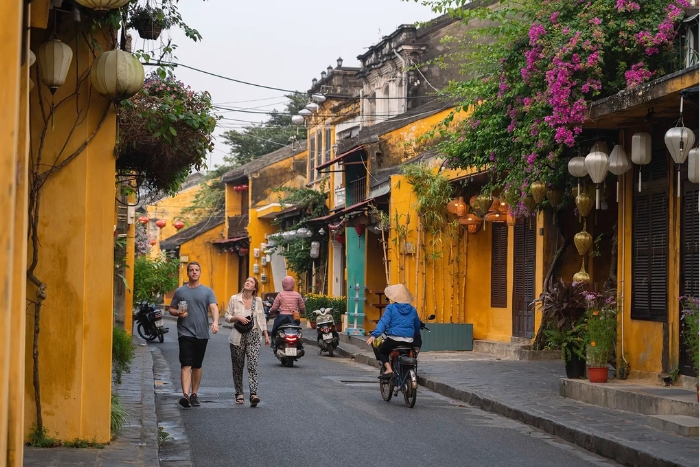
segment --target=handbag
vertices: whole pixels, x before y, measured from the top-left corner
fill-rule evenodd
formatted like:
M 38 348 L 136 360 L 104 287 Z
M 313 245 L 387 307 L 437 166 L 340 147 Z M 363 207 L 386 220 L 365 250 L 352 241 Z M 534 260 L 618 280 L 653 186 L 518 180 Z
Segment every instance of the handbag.
M 294 321 L 299 321 L 300 319 L 300 312 L 296 310 L 292 312 L 292 317 Z
M 233 326 L 239 333 L 244 334 L 248 333 L 253 329 L 254 325 L 254 321 L 253 316 L 255 313 L 256 297 L 253 297 L 253 299 L 251 311 L 252 311 L 251 316 L 246 317 L 249 323 L 245 324 L 239 322 L 235 322 Z

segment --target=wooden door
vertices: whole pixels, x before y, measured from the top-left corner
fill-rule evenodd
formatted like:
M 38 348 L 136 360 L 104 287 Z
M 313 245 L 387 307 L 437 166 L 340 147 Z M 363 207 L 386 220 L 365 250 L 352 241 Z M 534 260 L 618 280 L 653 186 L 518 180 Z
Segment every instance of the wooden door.
M 699 252 L 700 230 L 700 222 L 698 210 L 698 203 L 699 189 L 697 185 L 685 180 L 683 187 L 681 220 L 680 271 L 679 292 L 680 296 L 700 298 L 700 283 L 698 266 L 700 259 Z M 682 375 L 697 376 L 697 372 L 694 371 L 691 358 L 680 334 L 682 330 L 683 321 L 680 321 L 679 338 L 680 345 L 679 354 L 679 369 Z M 684 308 L 680 305 L 679 312 Z
M 239 256 L 238 279 L 238 289 L 239 291 L 243 289 L 243 286 L 246 280 L 249 276 L 249 270 L 248 272 L 249 262 L 248 256 L 247 254 L 243 256 Z
M 535 236 L 536 222 L 530 218 L 525 220 L 519 220 L 514 229 L 514 249 L 512 317 L 513 325 L 512 335 L 515 337 L 532 338 L 534 331 L 534 306 L 533 306 L 535 286 Z

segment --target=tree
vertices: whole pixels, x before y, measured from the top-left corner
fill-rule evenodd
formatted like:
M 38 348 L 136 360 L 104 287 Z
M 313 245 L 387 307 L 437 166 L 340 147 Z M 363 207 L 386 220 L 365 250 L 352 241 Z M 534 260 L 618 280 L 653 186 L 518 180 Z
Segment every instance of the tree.
M 225 143 L 231 147 L 229 156 L 224 159 L 234 167 L 243 165 L 261 156 L 272 152 L 289 143 L 290 137 L 295 136 L 300 140 L 306 139 L 306 129 L 292 124 L 291 118 L 309 102 L 304 94 L 297 93 L 284 96 L 289 100 L 283 113 L 273 109 L 268 120 L 260 125 L 254 125 L 246 126 L 242 131 L 230 130 L 224 133 Z
M 187 226 L 191 226 L 219 213 L 225 209 L 225 185 L 221 180 L 221 176 L 233 167 L 228 166 L 218 166 L 213 170 L 208 172 L 198 191 L 194 197 L 191 204 L 183 209 L 181 212 L 182 219 Z

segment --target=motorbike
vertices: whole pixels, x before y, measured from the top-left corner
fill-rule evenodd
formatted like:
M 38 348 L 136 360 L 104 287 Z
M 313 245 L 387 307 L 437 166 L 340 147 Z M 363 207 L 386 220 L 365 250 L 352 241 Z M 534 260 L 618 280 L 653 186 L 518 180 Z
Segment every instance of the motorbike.
M 290 322 L 286 322 L 280 325 L 277 330 L 275 336 L 273 336 L 275 345 L 274 352 L 277 359 L 284 365 L 288 367 L 293 367 L 294 362 L 304 356 L 305 352 L 303 348 L 302 337 L 302 328 L 292 322 L 290 317 Z
M 380 378 L 380 390 L 383 400 L 389 402 L 392 397 L 397 397 L 400 390 L 403 394 L 405 403 L 409 408 L 413 408 L 416 402 L 418 385 L 417 374 L 417 358 L 419 351 L 419 346 L 408 345 L 394 348 L 389 354 L 391 366 L 393 371 L 389 378 Z M 421 331 L 425 330 L 430 333 L 430 329 L 421 321 L 420 327 Z M 431 320 L 435 318 L 435 315 L 431 315 L 426 319 Z M 414 345 L 421 342 L 414 339 Z
M 339 336 L 336 330 L 334 319 L 332 313 L 332 308 L 323 308 L 313 311 L 312 313 L 317 315 L 316 322 L 317 336 L 317 340 L 319 348 L 319 354 L 325 351 L 332 358 L 334 354 L 334 350 L 339 346 Z
M 162 312 L 157 307 L 155 304 L 150 304 L 144 301 L 140 305 L 138 309 L 134 314 L 134 322 L 137 323 L 137 332 L 142 338 L 148 341 L 152 341 L 157 338 L 161 344 L 164 342 L 164 334 L 169 332 L 169 328 L 164 327 Z

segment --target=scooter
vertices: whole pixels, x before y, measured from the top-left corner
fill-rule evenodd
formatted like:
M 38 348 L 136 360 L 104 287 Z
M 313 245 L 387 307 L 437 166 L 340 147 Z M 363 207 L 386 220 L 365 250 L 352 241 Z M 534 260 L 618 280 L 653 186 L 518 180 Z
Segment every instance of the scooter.
M 160 343 L 164 343 L 164 334 L 169 332 L 169 328 L 164 327 L 162 312 L 158 310 L 155 304 L 149 304 L 143 301 L 134 315 L 134 322 L 138 323 L 137 330 L 139 336 L 148 341 L 154 341 L 157 337 Z
M 288 367 L 293 367 L 294 362 L 303 357 L 305 353 L 302 342 L 302 328 L 292 322 L 290 317 L 289 321 L 284 323 L 279 326 L 276 332 L 276 336 L 272 336 L 275 340 L 275 347 L 274 352 L 277 359 L 284 365 Z
M 332 358 L 334 354 L 334 350 L 339 346 L 339 336 L 336 330 L 334 319 L 332 313 L 332 308 L 323 308 L 313 311 L 312 313 L 317 315 L 316 322 L 317 336 L 317 340 L 319 348 L 319 354 L 325 351 Z

